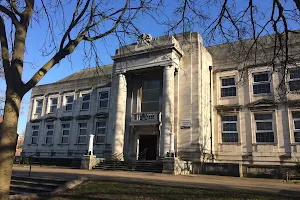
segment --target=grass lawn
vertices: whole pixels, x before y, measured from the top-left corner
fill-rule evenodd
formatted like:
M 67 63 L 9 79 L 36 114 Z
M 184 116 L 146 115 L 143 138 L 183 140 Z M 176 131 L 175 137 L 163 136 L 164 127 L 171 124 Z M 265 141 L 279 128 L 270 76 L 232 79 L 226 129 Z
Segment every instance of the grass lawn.
M 236 190 L 230 190 L 230 191 L 214 189 L 204 189 L 181 187 L 159 186 L 144 184 L 129 183 L 125 183 L 105 181 L 87 181 L 79 186 L 72 190 L 68 190 L 62 193 L 56 195 L 50 198 L 43 198 L 43 200 L 47 199 L 48 200 L 84 200 L 82 199 L 93 200 L 99 199 L 106 200 L 152 200 L 156 199 L 163 200 L 175 200 L 184 199 L 188 200 L 199 199 L 268 199 L 272 200 L 277 199 L 294 199 L 284 196 L 277 195 L 271 194 L 264 194 L 256 192 Z

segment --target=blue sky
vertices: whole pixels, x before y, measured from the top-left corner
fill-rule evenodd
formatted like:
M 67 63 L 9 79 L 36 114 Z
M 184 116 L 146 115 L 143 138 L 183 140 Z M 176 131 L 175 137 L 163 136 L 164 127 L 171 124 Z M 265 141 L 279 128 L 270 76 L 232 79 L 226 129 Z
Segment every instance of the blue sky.
M 36 71 L 40 67 L 46 62 L 48 61 L 49 57 L 42 56 L 41 50 L 45 40 L 45 34 L 47 30 L 47 27 L 44 19 L 42 19 L 39 25 L 34 22 L 28 32 L 28 36 L 26 41 L 27 45 L 26 49 L 25 58 L 23 81 L 27 81 Z M 88 66 L 83 59 L 83 45 L 80 45 L 69 58 L 62 60 L 60 64 L 53 67 L 40 82 L 39 85 L 43 84 L 52 83 L 78 71 L 86 67 L 95 67 L 94 63 Z M 111 56 L 119 46 L 118 40 L 114 37 L 110 36 L 105 38 L 105 42 L 101 41 L 96 42 L 98 49 L 98 54 L 101 55 L 101 64 L 112 64 Z M 143 16 L 136 22 L 142 33 L 148 33 L 155 37 L 163 35 L 165 33 L 166 27 L 162 25 L 159 25 L 149 17 Z M 24 96 L 22 103 L 22 108 L 18 126 L 18 133 L 24 133 L 26 124 L 31 91 Z M 166 8 L 163 12 L 170 17 L 174 17 L 171 12 L 175 7 L 177 0 L 168 0 L 166 4 Z M 267 13 L 271 10 L 268 10 L 271 0 L 258 1 L 254 0 L 260 4 L 260 8 Z M 217 11 L 212 7 L 208 8 L 205 8 L 205 12 L 209 12 L 211 16 L 217 15 Z M 199 27 L 193 27 L 193 31 L 196 31 L 202 33 L 206 27 L 197 26 Z M 5 90 L 5 81 L 0 79 L 0 92 Z M 68 9 L 66 14 L 73 11 L 73 8 Z M 236 6 L 244 6 L 246 5 L 240 4 Z M 127 40 L 128 43 L 135 41 Z M 296 29 L 299 26 L 295 26 Z M 241 3 L 242 1 L 237 2 Z

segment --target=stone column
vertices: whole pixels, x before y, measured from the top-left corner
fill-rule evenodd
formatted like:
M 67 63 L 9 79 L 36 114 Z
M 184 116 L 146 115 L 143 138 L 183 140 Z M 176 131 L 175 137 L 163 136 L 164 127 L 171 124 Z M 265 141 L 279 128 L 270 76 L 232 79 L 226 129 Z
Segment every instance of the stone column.
M 126 105 L 127 91 L 126 77 L 122 74 L 120 73 L 121 74 L 116 74 L 115 81 L 116 81 L 115 88 L 112 88 L 112 90 L 116 90 L 115 93 L 115 97 L 116 98 L 112 99 L 114 105 L 112 121 L 113 125 L 112 130 L 112 136 L 113 134 L 112 141 L 112 154 L 121 154 L 123 151 L 124 140 L 125 126 Z
M 164 68 L 163 77 L 163 95 L 162 116 L 162 120 L 161 139 L 161 143 L 160 156 L 165 157 L 166 157 L 167 153 L 167 152 L 172 153 L 174 153 L 174 74 L 175 70 L 174 66 L 167 66 Z
M 94 138 L 94 134 L 90 134 L 89 141 L 88 151 L 88 155 L 93 155 L 93 146 Z

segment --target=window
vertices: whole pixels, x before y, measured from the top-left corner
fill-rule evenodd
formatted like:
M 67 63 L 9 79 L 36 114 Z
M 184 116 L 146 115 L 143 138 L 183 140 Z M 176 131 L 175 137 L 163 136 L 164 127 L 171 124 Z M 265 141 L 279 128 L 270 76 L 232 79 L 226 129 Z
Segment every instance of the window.
M 298 68 L 294 69 L 290 69 L 289 72 L 289 90 L 292 91 L 300 91 L 300 69 Z
M 88 93 L 86 94 L 82 94 L 82 104 L 81 109 L 84 110 L 88 110 L 89 109 L 90 101 L 90 94 Z
M 41 98 L 40 100 L 36 100 L 36 107 L 35 114 L 41 114 L 42 113 L 43 101 Z
M 65 99 L 66 103 L 65 104 L 65 110 L 68 111 L 72 111 L 73 107 L 74 96 L 73 95 L 71 96 L 66 96 Z
M 87 133 L 87 123 L 80 123 L 78 124 L 79 130 L 78 139 L 77 143 L 79 144 L 83 144 L 86 143 Z
M 99 95 L 99 108 L 107 108 L 108 106 L 108 97 L 109 99 L 108 95 L 108 91 L 104 92 L 100 92 Z
M 70 123 L 64 123 L 66 124 L 62 124 L 62 131 L 61 140 L 61 144 L 67 144 L 69 143 L 70 127 Z
M 225 97 L 236 96 L 236 89 L 235 78 L 221 78 L 221 97 Z
M 269 114 L 254 114 L 255 121 L 256 125 L 256 142 L 259 143 L 272 143 L 274 142 L 274 138 L 273 125 L 272 113 L 267 113 Z
M 253 77 L 254 80 L 253 85 L 253 93 L 256 94 L 267 94 L 271 93 L 270 85 L 269 74 L 270 73 L 261 73 L 257 74 L 254 74 Z
M 228 142 L 237 143 L 238 141 L 237 121 L 237 117 L 236 115 L 232 115 L 230 116 L 222 116 L 222 142 Z
M 38 139 L 39 127 L 40 126 L 34 125 L 36 126 L 32 126 L 32 135 L 31 144 L 37 144 Z
M 46 133 L 46 144 L 52 144 L 53 142 L 54 127 L 54 125 L 52 124 L 48 124 L 50 125 L 46 125 L 46 130 L 47 128 Z
M 142 101 L 141 108 L 142 112 L 148 112 L 159 111 L 159 106 L 160 88 L 160 81 L 158 80 L 148 80 L 144 81 L 142 89 Z
M 295 142 L 300 142 L 300 111 L 296 111 L 298 112 L 292 112 L 293 121 L 294 135 Z
M 53 113 L 56 112 L 57 108 L 58 98 L 50 98 L 50 106 L 49 113 Z
M 105 143 L 106 129 L 106 121 L 100 121 L 96 123 L 96 143 Z

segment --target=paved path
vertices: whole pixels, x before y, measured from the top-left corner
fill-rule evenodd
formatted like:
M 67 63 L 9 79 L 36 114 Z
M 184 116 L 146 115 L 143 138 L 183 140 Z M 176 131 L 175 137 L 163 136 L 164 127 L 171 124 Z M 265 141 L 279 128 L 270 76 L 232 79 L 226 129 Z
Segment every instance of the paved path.
M 67 169 L 68 168 L 41 167 L 33 166 L 31 175 L 41 177 L 57 177 L 69 180 L 79 177 L 85 176 L 92 179 L 103 180 L 127 182 L 142 183 L 146 183 L 158 185 L 179 186 L 183 186 L 201 188 L 226 189 L 239 189 L 283 194 L 300 197 L 300 184 L 282 182 L 282 180 L 269 179 L 247 178 L 231 177 L 207 175 L 193 175 L 177 176 L 164 174 L 141 172 L 108 171 L 97 170 Z M 13 167 L 13 175 L 28 175 L 29 167 Z

